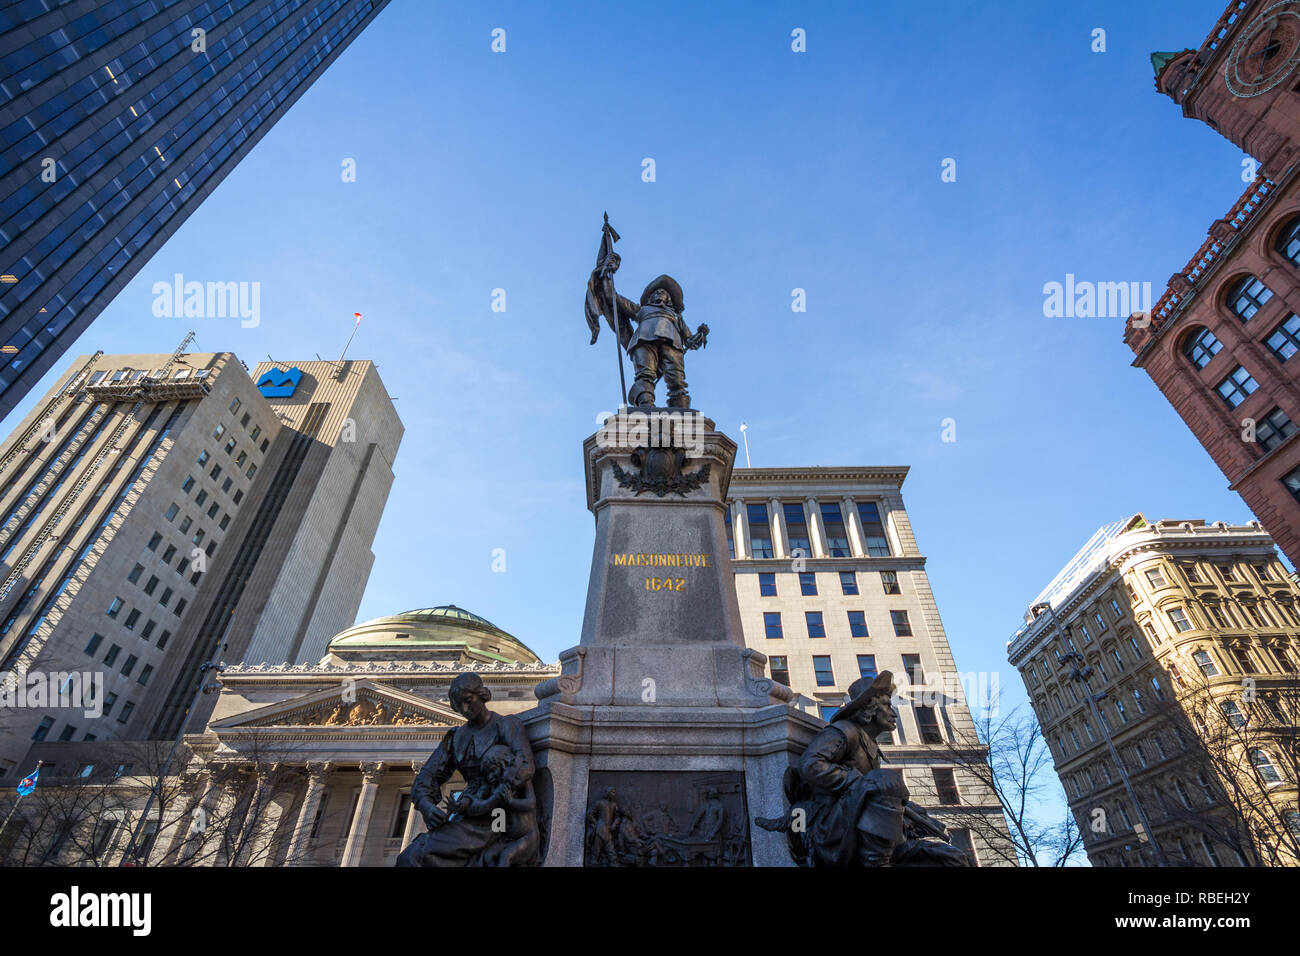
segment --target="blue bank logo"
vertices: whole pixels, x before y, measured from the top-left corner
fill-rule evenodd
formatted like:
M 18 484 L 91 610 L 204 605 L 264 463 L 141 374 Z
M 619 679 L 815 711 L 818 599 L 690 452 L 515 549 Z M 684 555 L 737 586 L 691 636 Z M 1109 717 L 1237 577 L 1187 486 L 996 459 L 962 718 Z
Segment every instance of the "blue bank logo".
M 257 383 L 257 387 L 263 396 L 267 398 L 284 398 L 291 397 L 300 381 L 302 376 L 301 370 L 295 366 L 286 370 L 272 369 L 263 374 Z

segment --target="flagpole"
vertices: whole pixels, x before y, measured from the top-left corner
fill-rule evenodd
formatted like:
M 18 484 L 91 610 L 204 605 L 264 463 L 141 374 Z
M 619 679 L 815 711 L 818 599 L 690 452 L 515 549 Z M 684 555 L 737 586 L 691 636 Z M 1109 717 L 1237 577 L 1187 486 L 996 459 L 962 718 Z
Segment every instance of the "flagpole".
M 21 800 L 26 794 L 19 792 L 17 798 L 11 807 L 2 824 L 0 824 L 0 836 L 2 836 L 12 816 Z M 38 772 L 43 762 L 42 760 L 38 760 L 34 773 Z
M 357 320 L 338 361 L 342 362 L 360 324 L 361 320 L 361 315 L 358 313 L 353 313 Z
M 622 362 L 622 353 L 619 340 L 618 302 L 612 276 L 608 271 L 609 259 L 614 253 L 614 240 L 611 234 L 607 211 L 604 215 L 603 233 L 609 238 L 609 247 L 603 270 L 612 312 L 610 318 L 620 379 L 621 392 L 618 406 L 622 407 L 628 400 L 624 369 Z

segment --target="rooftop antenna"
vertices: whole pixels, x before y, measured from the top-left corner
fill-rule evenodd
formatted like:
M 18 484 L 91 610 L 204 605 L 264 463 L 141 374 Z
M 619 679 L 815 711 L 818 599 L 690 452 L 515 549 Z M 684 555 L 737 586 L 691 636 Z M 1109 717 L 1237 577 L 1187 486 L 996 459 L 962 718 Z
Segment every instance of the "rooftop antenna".
M 747 437 L 747 426 L 743 421 L 740 425 L 740 429 L 744 443 L 745 454 L 746 458 L 746 466 L 747 468 L 751 467 L 750 460 L 750 455 Z

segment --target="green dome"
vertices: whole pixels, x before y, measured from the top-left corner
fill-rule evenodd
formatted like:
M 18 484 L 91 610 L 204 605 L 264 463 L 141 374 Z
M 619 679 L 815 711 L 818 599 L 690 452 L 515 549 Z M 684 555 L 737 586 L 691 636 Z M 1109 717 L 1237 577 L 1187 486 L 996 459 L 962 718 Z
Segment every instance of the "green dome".
M 411 610 L 366 621 L 337 634 L 329 643 L 329 652 L 341 656 L 363 651 L 371 658 L 382 657 L 384 652 L 391 652 L 394 658 L 439 656 L 460 652 L 507 663 L 539 663 L 540 659 L 521 641 L 484 618 L 453 604 Z

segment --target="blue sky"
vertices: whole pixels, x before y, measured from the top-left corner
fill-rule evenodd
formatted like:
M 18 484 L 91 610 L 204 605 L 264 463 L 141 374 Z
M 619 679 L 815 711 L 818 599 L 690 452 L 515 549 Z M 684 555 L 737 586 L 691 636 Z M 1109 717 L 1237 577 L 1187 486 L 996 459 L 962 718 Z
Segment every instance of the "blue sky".
M 1008 705 L 1025 699 L 1004 652 L 1027 604 L 1099 525 L 1140 510 L 1153 517 L 1249 520 L 1250 513 L 1121 343 L 1122 319 L 1044 318 L 1044 282 L 1149 280 L 1157 297 L 1243 190 L 1241 152 L 1154 91 L 1149 52 L 1199 46 L 1225 0 L 973 4 L 749 3 L 567 4 L 562 14 L 530 3 L 455 4 L 394 0 L 86 332 L 71 352 L 169 352 L 191 326 L 202 350 L 232 350 L 246 361 L 337 356 L 359 310 L 366 316 L 349 354 L 376 361 L 407 428 L 360 618 L 454 602 L 512 631 L 548 660 L 578 641 L 594 528 L 584 503 L 580 443 L 619 394 L 608 335 L 590 348 L 580 305 L 605 209 L 622 236 L 621 290 L 628 294 L 662 271 L 682 281 L 688 324 L 709 323 L 711 345 L 687 366 L 694 403 L 734 437 L 746 420 L 754 466 L 910 464 L 904 495 L 960 669 L 1002 670 Z M 153 318 L 151 285 L 178 272 L 188 279 L 261 282 L 261 323 Z M 807 53 L 791 52 L 793 28 L 806 29 Z M 507 573 L 492 573 L 492 549 L 506 549 Z M 491 30 L 506 29 L 506 53 L 491 52 Z M 957 182 L 940 181 L 943 159 L 957 160 Z M 955 418 L 957 442 L 941 442 L 942 419 Z M 793 288 L 806 289 L 807 312 L 790 310 Z M 343 159 L 356 159 L 357 182 L 342 182 Z M 506 289 L 506 312 L 490 310 L 494 288 Z M 655 159 L 656 182 L 641 181 L 643 158 Z M 1106 29 L 1106 53 L 1091 52 L 1096 27 Z

